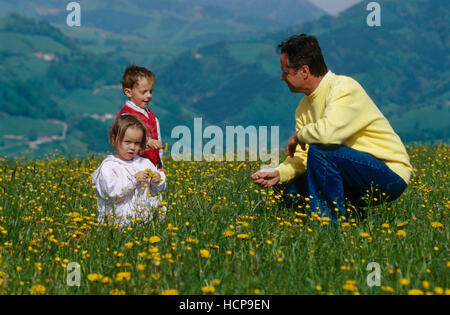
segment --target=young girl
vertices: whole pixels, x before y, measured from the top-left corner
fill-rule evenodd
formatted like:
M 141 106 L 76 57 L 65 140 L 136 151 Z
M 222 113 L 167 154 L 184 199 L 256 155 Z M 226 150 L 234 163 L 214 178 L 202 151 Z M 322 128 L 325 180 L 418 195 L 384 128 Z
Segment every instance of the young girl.
M 98 219 L 100 223 L 116 223 L 120 226 L 136 221 L 147 222 L 152 219 L 154 214 L 159 214 L 161 219 L 165 217 L 166 208 L 162 205 L 160 195 L 166 188 L 165 174 L 160 169 L 159 172 L 153 163 L 148 159 L 140 157 L 138 153 L 146 148 L 146 128 L 139 119 L 132 115 L 124 114 L 116 118 L 110 129 L 109 134 L 110 141 L 117 152 L 115 156 L 111 155 L 107 156 L 98 169 L 93 173 L 91 177 L 96 189 L 99 215 Z

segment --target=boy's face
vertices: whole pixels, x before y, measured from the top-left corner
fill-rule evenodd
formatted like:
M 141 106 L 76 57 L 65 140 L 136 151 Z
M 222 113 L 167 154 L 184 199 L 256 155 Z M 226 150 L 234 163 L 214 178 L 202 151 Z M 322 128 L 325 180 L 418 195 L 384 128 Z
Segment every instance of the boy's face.
M 129 98 L 129 100 L 139 107 L 145 109 L 148 105 L 152 97 L 154 83 L 155 82 L 147 78 L 142 78 L 131 88 L 125 88 L 124 91 L 125 95 Z

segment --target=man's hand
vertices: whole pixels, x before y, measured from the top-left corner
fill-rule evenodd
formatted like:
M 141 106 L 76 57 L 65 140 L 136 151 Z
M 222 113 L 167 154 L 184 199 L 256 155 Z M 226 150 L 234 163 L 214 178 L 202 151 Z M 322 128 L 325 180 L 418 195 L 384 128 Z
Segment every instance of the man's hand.
M 153 139 L 149 138 L 148 137 L 147 143 L 147 147 L 151 149 L 158 150 L 163 148 L 163 147 L 162 143 L 158 140 Z
M 271 169 L 267 170 L 262 170 L 258 171 L 251 175 L 251 179 L 253 180 L 254 184 L 256 184 L 262 187 L 263 188 L 267 188 L 275 185 L 279 183 L 280 181 L 280 175 L 278 170 L 272 169 L 274 170 Z
M 306 147 L 305 143 L 299 141 L 297 137 L 297 133 L 295 131 L 290 138 L 289 138 L 287 143 L 286 152 L 288 156 L 293 157 L 296 150 L 296 148 L 298 144 L 301 146 L 302 150 L 306 151 Z

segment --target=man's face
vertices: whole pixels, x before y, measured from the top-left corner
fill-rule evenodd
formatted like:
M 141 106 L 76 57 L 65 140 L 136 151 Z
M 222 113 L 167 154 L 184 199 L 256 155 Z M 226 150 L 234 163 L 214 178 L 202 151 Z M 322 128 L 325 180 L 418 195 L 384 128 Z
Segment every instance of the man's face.
M 280 78 L 281 80 L 285 81 L 291 92 L 296 93 L 304 93 L 304 87 L 305 81 L 301 74 L 301 73 L 300 69 L 296 70 L 287 66 L 288 56 L 284 53 L 283 53 L 280 58 L 280 63 L 282 74 Z
M 154 82 L 146 78 L 141 78 L 133 88 L 128 88 L 124 89 L 124 93 L 126 94 L 130 101 L 139 107 L 143 109 L 147 108 L 148 104 L 152 98 L 153 88 Z

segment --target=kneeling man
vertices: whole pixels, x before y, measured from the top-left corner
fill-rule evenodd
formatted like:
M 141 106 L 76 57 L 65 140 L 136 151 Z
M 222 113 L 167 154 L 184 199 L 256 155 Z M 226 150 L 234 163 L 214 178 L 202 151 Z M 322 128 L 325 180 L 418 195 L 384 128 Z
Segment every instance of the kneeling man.
M 335 74 L 328 70 L 317 39 L 313 36 L 302 34 L 290 38 L 278 46 L 281 52 L 280 60 L 282 73 L 281 80 L 285 81 L 292 93 L 305 93 L 295 113 L 295 132 L 287 142 L 287 159 L 274 170 L 260 170 L 251 176 L 253 182 L 264 188 L 274 186 L 280 183 L 284 184 L 284 195 L 309 197 L 309 210 L 333 221 L 347 218 L 347 212 L 344 205 L 345 199 L 358 204 L 369 192 L 376 201 L 391 201 L 399 197 L 406 188 L 412 174 L 412 167 L 404 145 L 389 123 L 359 83 L 350 77 Z

